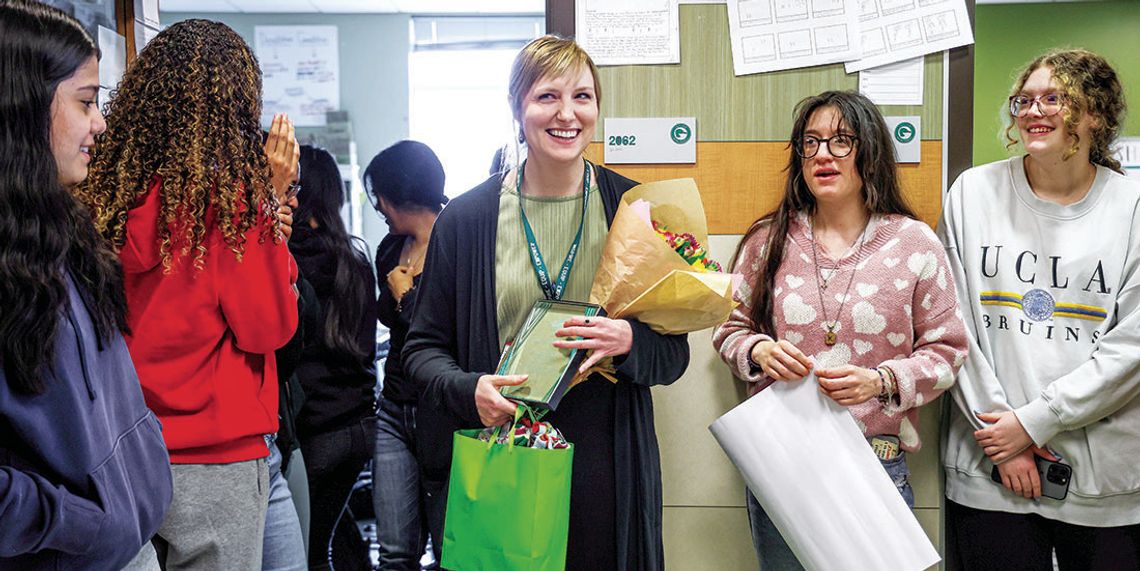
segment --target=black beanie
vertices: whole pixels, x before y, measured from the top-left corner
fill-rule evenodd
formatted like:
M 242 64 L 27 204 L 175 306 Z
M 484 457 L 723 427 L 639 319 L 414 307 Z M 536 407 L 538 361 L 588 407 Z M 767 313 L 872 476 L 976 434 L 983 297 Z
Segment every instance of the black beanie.
M 417 206 L 436 210 L 449 200 L 444 194 L 445 174 L 442 165 L 435 153 L 425 144 L 411 140 L 403 140 L 382 151 L 373 158 L 365 170 L 363 177 L 366 191 L 377 197 L 382 197 L 389 203 L 398 208 Z

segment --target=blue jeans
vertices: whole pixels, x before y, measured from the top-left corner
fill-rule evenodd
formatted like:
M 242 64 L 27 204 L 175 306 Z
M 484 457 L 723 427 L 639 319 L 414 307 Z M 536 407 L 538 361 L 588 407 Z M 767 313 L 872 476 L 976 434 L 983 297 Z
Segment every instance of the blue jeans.
M 380 570 L 407 570 L 418 571 L 428 535 L 428 521 L 423 487 L 421 483 L 419 468 L 415 455 L 415 427 L 416 405 L 402 404 L 381 399 L 378 412 L 373 467 L 373 500 L 376 517 Z
M 750 490 L 746 490 L 748 511 L 753 542 L 760 564 L 760 569 L 764 571 L 800 571 L 804 569 L 774 524 Z M 905 453 L 900 451 L 898 456 L 890 460 L 881 460 L 883 466 L 908 506 L 913 510 L 915 500 L 913 490 L 908 482 L 909 472 L 905 460 Z
M 273 437 L 267 435 L 266 440 L 270 451 L 269 462 L 270 488 L 263 543 L 262 571 L 305 571 L 307 564 L 304 543 L 296 509 L 286 480 L 281 471 L 282 457 Z

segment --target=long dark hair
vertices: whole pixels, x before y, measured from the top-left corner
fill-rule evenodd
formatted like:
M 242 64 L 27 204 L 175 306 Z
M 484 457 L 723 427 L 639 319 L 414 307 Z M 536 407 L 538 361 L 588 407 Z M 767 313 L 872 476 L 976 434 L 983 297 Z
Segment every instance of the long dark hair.
M 362 243 L 358 238 L 349 235 L 340 214 L 340 210 L 345 201 L 345 191 L 336 160 L 327 150 L 302 144 L 300 154 L 301 190 L 298 196 L 299 206 L 295 213 L 295 226 L 308 230 L 310 220 L 316 220 L 317 226 L 312 232 L 315 238 L 321 242 L 323 251 L 331 252 L 335 259 L 334 295 L 326 301 L 325 331 L 325 345 L 360 359 L 367 357 L 366 348 L 360 346 L 356 336 L 361 329 L 365 315 L 361 308 L 372 302 L 373 291 L 369 290 L 369 283 L 359 278 L 362 274 L 370 275 L 371 268 Z
M 755 222 L 741 240 L 733 260 L 738 260 L 741 252 L 752 236 L 765 228 L 769 232 L 764 249 L 765 257 L 753 288 L 751 319 L 758 332 L 775 337 L 773 295 L 775 276 L 783 262 L 790 220 L 799 212 L 814 214 L 817 204 L 803 176 L 803 161 L 796 152 L 802 141 L 808 121 L 816 110 L 830 106 L 838 111 L 843 125 L 857 136 L 855 164 L 863 183 L 862 192 L 864 204 L 872 214 L 898 214 L 916 218 L 904 198 L 898 180 L 896 163 L 890 132 L 880 112 L 868 98 L 853 91 L 828 91 L 801 101 L 796 107 L 794 127 L 789 142 L 789 155 L 784 195 L 778 207 Z
M 126 328 L 126 307 L 119 264 L 95 230 L 88 212 L 61 184 L 51 145 L 51 108 L 57 87 L 92 57 L 98 57 L 97 47 L 77 21 L 59 10 L 33 1 L 0 0 L 0 359 L 10 388 L 19 393 L 36 394 L 45 391 L 44 372 L 54 353 L 61 311 L 68 305 L 68 273 L 73 279 L 94 323 L 99 349 Z

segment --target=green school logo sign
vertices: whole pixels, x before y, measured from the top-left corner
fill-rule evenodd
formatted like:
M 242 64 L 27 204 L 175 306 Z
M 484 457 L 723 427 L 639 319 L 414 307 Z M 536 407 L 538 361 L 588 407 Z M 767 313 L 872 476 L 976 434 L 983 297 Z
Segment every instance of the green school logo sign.
M 904 144 L 909 143 L 914 140 L 917 130 L 914 125 L 909 122 L 903 121 L 896 126 L 894 130 L 894 138 L 900 143 Z
M 670 136 L 673 142 L 679 145 L 688 142 L 692 134 L 690 127 L 684 123 L 676 123 L 670 131 Z

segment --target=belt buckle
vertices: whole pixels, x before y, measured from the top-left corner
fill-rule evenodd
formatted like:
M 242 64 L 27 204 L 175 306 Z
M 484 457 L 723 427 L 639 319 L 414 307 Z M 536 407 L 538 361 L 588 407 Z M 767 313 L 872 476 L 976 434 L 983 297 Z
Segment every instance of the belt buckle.
M 883 435 L 869 438 L 869 442 L 876 455 L 883 461 L 891 460 L 899 456 L 900 446 L 898 437 Z

